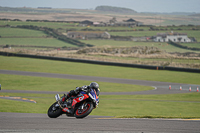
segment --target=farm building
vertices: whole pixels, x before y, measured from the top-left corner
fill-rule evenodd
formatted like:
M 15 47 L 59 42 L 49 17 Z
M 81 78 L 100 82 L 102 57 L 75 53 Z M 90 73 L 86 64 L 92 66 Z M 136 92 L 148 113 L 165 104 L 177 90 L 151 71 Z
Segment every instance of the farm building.
M 119 22 L 115 19 L 117 18 L 114 18 L 110 20 L 110 23 L 114 25 L 115 26 L 138 26 L 143 25 L 143 23 L 135 20 L 131 18 L 127 20 L 122 21 L 124 22 Z
M 119 22 L 117 21 L 116 17 L 114 17 L 110 20 L 108 21 L 110 22 L 93 22 L 88 20 L 82 21 L 79 23 L 79 26 L 93 26 L 91 25 L 96 26 L 100 26 L 98 27 L 107 26 L 138 26 L 143 25 L 143 23 L 135 20 L 133 19 L 123 20 L 125 21 Z
M 193 40 L 189 38 L 188 37 L 186 33 L 176 33 L 170 32 L 172 33 L 158 33 L 157 36 L 154 37 L 154 41 L 157 42 L 168 42 L 170 40 L 173 42 L 192 42 Z
M 84 20 L 86 21 L 82 21 L 78 24 L 81 26 L 84 26 L 93 25 L 93 22 L 88 20 Z
M 93 26 L 96 26 L 101 27 L 106 26 L 106 23 L 102 22 L 93 22 Z
M 109 39 L 110 38 L 110 34 L 108 32 L 98 31 L 70 31 L 67 33 L 67 37 L 75 39 L 87 39 L 100 38 Z
M 143 23 L 135 20 L 131 18 L 127 20 L 124 20 L 124 22 L 125 22 L 129 25 L 134 25 L 138 26 L 143 25 Z

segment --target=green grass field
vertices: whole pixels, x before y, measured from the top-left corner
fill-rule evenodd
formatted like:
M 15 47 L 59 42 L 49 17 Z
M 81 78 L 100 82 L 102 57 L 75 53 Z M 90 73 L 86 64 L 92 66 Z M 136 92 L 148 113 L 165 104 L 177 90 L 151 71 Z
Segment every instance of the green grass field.
M 188 94 L 184 94 L 162 95 L 136 95 L 129 96 L 125 95 L 115 96 L 110 96 L 100 95 L 100 100 L 99 107 L 93 111 L 91 115 L 111 116 L 120 117 L 131 117 L 144 118 L 142 117 L 149 118 L 200 118 L 199 109 L 200 108 L 199 93 L 189 93 Z M 9 112 L 32 113 L 46 113 L 50 105 L 55 102 L 54 95 L 52 94 L 40 94 L 6 93 L 0 93 L 1 95 L 14 96 L 18 96 L 22 97 L 36 100 L 37 103 L 30 103 L 10 100 L 0 99 L 1 104 L 0 105 L 0 112 Z
M 181 43 L 181 45 L 182 45 L 193 48 L 200 48 L 200 43 Z
M 11 38 L 13 39 L 7 38 L 0 38 L 0 45 L 7 45 L 5 44 L 14 45 L 18 45 L 33 46 L 45 46 L 60 47 L 66 46 L 67 47 L 75 47 L 77 46 L 61 41 L 62 40 L 58 40 L 54 38 Z
M 33 36 L 34 37 L 39 37 L 46 36 L 46 34 L 41 31 L 31 30 L 27 29 L 13 28 L 0 28 L 0 36 L 3 37 L 18 36 L 24 37 L 23 36 L 29 37 Z
M 159 118 L 200 118 L 199 107 L 200 109 L 200 98 L 199 100 L 200 93 L 194 92 L 193 93 L 160 95 L 100 95 L 100 101 L 99 108 L 93 110 L 92 115 L 100 115 L 120 117 Z M 200 77 L 198 73 L 177 72 L 169 71 L 161 71 L 141 69 L 109 66 L 95 65 L 81 63 L 77 63 L 45 60 L 25 58 L 7 57 L 0 56 L 0 63 L 1 61 L 0 69 L 27 71 L 40 72 L 59 73 L 66 74 L 85 75 L 92 76 L 96 76 L 121 78 L 134 79 L 147 80 L 182 83 L 199 84 Z M 54 78 L 48 78 L 24 76 L 0 74 L 0 84 L 2 85 L 2 89 L 9 90 L 55 91 L 68 91 L 75 88 L 77 86 L 81 86 L 89 83 L 89 81 L 79 80 L 60 79 Z M 31 103 L 2 99 L 0 97 L 0 112 L 9 112 L 32 113 L 46 113 L 50 105 L 55 101 L 54 94 L 43 94 L 21 93 L 4 93 L 0 92 L 0 96 L 16 96 L 35 100 L 38 103 Z M 101 90 L 101 92 L 120 92 L 137 91 L 153 89 L 152 87 L 144 86 L 99 82 Z
M 61 47 L 65 46 L 68 47 L 76 47 L 76 46 L 62 41 L 55 38 L 47 38 L 43 37 L 48 35 L 46 34 L 41 31 L 31 30 L 27 29 L 13 28 L 0 28 L 0 36 L 5 37 L 13 37 L 11 38 L 0 38 L 0 45 L 4 45 L 8 44 L 11 45 L 15 45 L 36 46 L 44 46 Z M 18 38 L 18 37 L 22 37 L 23 38 Z M 39 37 L 41 38 L 36 38 Z M 32 37 L 34 38 L 31 38 Z

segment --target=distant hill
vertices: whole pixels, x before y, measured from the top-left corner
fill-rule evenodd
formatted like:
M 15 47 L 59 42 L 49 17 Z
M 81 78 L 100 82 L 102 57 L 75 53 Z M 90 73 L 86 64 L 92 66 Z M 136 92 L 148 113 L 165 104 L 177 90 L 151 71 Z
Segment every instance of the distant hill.
M 197 13 L 193 12 L 141 12 L 139 13 L 148 14 L 159 14 L 163 15 L 161 14 L 166 15 L 185 15 L 186 16 L 190 15 L 194 15 Z
M 131 9 L 127 8 L 116 7 L 108 6 L 97 6 L 95 9 L 95 10 L 100 11 L 108 12 L 123 13 L 132 14 L 133 13 L 137 13 L 137 12 Z

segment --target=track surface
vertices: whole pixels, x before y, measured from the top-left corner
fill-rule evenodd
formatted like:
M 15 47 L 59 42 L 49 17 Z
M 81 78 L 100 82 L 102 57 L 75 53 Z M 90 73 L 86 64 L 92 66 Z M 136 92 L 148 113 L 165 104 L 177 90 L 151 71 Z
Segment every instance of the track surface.
M 100 132 L 107 133 L 111 133 L 116 132 L 120 133 L 122 132 L 139 133 L 143 132 L 144 133 L 158 132 L 181 133 L 196 133 L 200 131 L 199 125 L 200 121 L 184 120 L 174 120 L 152 119 L 115 119 L 98 116 L 89 116 L 84 119 L 79 119 L 67 117 L 64 115 L 56 119 L 48 118 L 48 116 L 44 114 L 37 114 L 15 113 L 0 113 L 0 119 L 1 117 L 0 126 L 0 132 L 38 132 L 42 132 L 46 133 L 50 132 L 54 133 L 55 132 L 60 133 L 58 132 L 77 133 L 77 132 L 84 133 L 102 133 Z
M 0 112 L 0 132 L 12 132 L 19 133 L 24 132 L 39 133 L 41 132 L 46 133 L 53 132 L 58 133 L 62 132 L 75 133 L 79 132 L 80 133 L 111 133 L 115 132 L 120 133 L 124 132 L 137 133 L 167 132 L 172 133 L 187 133 L 191 132 L 196 133 L 200 131 L 200 120 L 178 120 L 156 119 L 115 119 L 107 117 L 95 116 L 89 116 L 84 119 L 78 119 L 67 117 L 64 115 L 58 118 L 54 119 L 48 118 L 47 114 L 37 114 L 15 113 L 8 113 Z M 0 74 L 8 74 L 17 75 L 32 76 L 43 77 L 60 78 L 82 80 L 95 81 L 108 82 L 128 84 L 132 84 L 148 86 L 153 86 L 157 89 L 154 90 L 137 92 L 128 92 L 105 93 L 101 92 L 101 95 L 136 95 L 159 94 L 187 93 L 190 92 L 183 87 L 188 88 L 190 85 L 195 89 L 196 85 L 181 84 L 161 82 L 149 81 L 136 80 L 113 78 L 100 77 L 84 76 L 74 75 L 58 74 L 42 73 L 34 72 L 14 71 L 4 70 L 0 70 Z M 5 90 L 1 90 L 1 92 L 20 93 L 56 93 L 58 92 L 35 91 Z M 175 88 L 171 90 L 168 89 L 169 85 L 175 86 Z M 184 88 L 181 92 L 178 88 L 180 85 Z

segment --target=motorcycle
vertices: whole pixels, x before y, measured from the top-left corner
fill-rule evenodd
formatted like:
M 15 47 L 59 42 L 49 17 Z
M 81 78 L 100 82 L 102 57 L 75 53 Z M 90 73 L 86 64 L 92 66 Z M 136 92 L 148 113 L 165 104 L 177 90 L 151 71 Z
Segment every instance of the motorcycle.
M 79 118 L 83 118 L 89 115 L 92 112 L 93 108 L 94 110 L 97 106 L 98 108 L 99 98 L 96 93 L 93 89 L 90 89 L 89 92 L 80 91 L 80 93 L 75 97 L 71 97 L 66 100 L 67 101 L 62 102 L 62 100 L 61 100 L 65 95 L 60 98 L 59 94 L 55 95 L 56 101 L 56 102 L 52 104 L 49 108 L 47 113 L 50 118 L 56 118 L 63 114 L 66 114 L 67 116 Z

